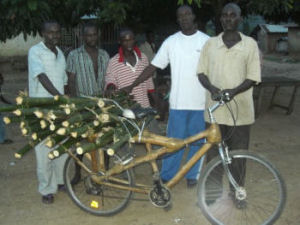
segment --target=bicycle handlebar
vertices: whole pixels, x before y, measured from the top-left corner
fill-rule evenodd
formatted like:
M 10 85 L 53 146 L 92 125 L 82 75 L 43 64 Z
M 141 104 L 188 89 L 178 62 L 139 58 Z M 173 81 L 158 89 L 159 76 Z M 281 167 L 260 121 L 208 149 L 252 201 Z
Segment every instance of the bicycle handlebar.
M 220 92 L 216 97 L 217 100 L 218 98 L 218 102 L 216 103 L 210 107 L 208 109 L 209 116 L 211 123 L 215 123 L 216 121 L 213 115 L 213 112 L 218 108 L 221 106 L 223 106 L 225 103 L 230 101 L 231 100 L 229 94 L 230 93 L 224 92 Z

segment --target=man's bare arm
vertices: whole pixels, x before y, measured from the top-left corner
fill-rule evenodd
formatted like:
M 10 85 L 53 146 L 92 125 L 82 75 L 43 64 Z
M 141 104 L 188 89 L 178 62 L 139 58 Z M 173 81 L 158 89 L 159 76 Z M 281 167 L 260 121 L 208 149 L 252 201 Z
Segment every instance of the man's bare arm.
M 229 98 L 231 99 L 236 95 L 240 93 L 244 92 L 250 88 L 255 84 L 255 82 L 249 79 L 244 80 L 239 86 L 238 86 L 232 89 L 228 89 L 222 90 L 223 93 L 227 93 L 229 94 Z
M 54 96 L 57 95 L 61 95 L 58 90 L 57 90 L 49 79 L 47 75 L 43 73 L 42 73 L 37 76 L 39 80 L 42 85 L 50 94 Z
M 210 92 L 212 96 L 215 96 L 219 94 L 220 90 L 220 89 L 211 84 L 207 76 L 203 73 L 199 74 L 198 73 L 198 78 L 200 82 L 203 86 L 204 87 Z
M 216 98 L 219 94 L 220 92 L 229 94 L 229 98 L 230 100 L 235 97 L 234 96 L 247 90 L 255 84 L 255 82 L 251 80 L 247 79 L 238 86 L 232 89 L 229 89 L 221 90 L 210 83 L 209 79 L 208 78 L 205 74 L 201 73 L 202 74 L 198 74 L 198 78 L 201 83 L 206 89 L 210 91 L 213 100 L 216 100 Z

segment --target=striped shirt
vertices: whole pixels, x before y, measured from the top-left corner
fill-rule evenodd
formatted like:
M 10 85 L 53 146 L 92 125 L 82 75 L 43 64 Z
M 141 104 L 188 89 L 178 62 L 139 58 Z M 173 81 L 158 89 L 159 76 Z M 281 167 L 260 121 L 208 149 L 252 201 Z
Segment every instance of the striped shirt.
M 76 91 L 78 96 L 92 96 L 99 95 L 103 93 L 104 85 L 104 78 L 106 71 L 107 65 L 109 60 L 109 56 L 106 51 L 102 50 L 103 49 L 98 49 L 98 57 L 97 61 L 98 67 L 98 77 L 96 81 L 96 77 L 92 60 L 83 45 L 80 47 L 70 52 L 67 59 L 67 72 L 76 74 Z
M 129 63 L 123 62 L 119 62 L 120 55 L 119 53 L 110 59 L 107 69 L 107 71 L 105 79 L 106 87 L 111 84 L 115 85 L 117 89 L 120 89 L 130 85 L 138 78 L 143 71 L 149 64 L 147 57 L 142 53 L 139 59 L 135 53 L 137 59 L 136 64 L 133 68 Z M 129 94 L 133 95 L 135 101 L 137 101 L 143 107 L 150 107 L 148 96 L 148 92 L 154 91 L 154 86 L 152 78 L 150 78 L 137 86 L 133 88 L 132 92 Z

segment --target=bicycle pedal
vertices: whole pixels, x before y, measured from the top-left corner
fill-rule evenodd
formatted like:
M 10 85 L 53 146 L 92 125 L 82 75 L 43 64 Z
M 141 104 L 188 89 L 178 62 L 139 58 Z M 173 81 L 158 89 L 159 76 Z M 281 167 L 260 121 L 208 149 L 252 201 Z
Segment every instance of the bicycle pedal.
M 87 190 L 86 188 L 86 193 L 90 195 L 100 195 L 101 191 L 95 188 L 88 188 Z

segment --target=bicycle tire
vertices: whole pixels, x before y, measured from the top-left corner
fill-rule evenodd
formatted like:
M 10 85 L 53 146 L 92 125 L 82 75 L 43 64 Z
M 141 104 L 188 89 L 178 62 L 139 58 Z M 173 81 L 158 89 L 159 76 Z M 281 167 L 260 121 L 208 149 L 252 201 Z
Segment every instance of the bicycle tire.
M 132 191 L 118 189 L 104 185 L 100 185 L 95 183 L 90 179 L 90 175 L 85 170 L 81 168 L 79 172 L 80 174 L 80 179 L 77 180 L 76 184 L 74 183 L 75 171 L 75 166 L 76 162 L 70 155 L 65 163 L 64 170 L 64 180 L 66 187 L 68 193 L 71 198 L 75 204 L 85 211 L 94 215 L 101 216 L 110 216 L 115 214 L 123 210 L 128 204 L 130 200 L 132 195 Z M 127 181 L 129 186 L 134 186 L 134 176 L 131 168 L 118 175 L 112 176 L 115 178 L 120 178 Z M 112 167 L 118 162 L 119 162 L 120 158 L 115 154 L 114 156 L 110 157 L 109 166 Z M 83 157 L 82 161 L 87 167 L 91 169 L 90 161 L 85 157 Z
M 266 159 L 254 153 L 243 150 L 229 152 L 229 155 L 235 163 L 241 162 L 245 163 L 243 187 L 246 191 L 247 196 L 243 201 L 238 200 L 229 183 L 229 179 L 225 173 L 220 155 L 209 162 L 205 169 L 198 185 L 198 203 L 203 213 L 210 223 L 216 225 L 270 225 L 274 223 L 280 216 L 284 207 L 286 199 L 286 189 L 284 181 L 276 168 Z M 233 170 L 229 168 L 231 172 Z

